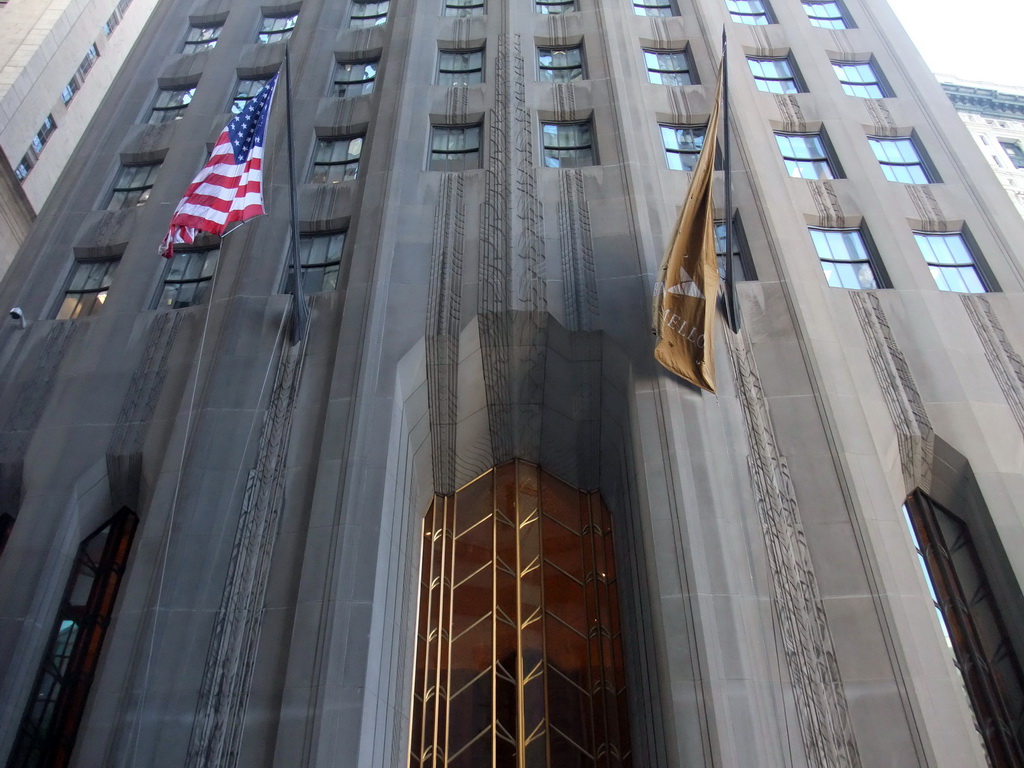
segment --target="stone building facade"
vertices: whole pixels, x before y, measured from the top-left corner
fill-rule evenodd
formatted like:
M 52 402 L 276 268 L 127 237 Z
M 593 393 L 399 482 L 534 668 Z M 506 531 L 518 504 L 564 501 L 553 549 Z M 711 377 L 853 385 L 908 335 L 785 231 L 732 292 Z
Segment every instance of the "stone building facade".
M 62 171 L 151 13 L 156 0 L 90 0 L 86 2 L 19 0 L 6 0 L 0 7 L 0 149 L 6 161 L 0 164 L 0 275 L 8 268 L 37 212 L 42 208 Z
M 940 75 L 940 81 L 982 153 L 1021 214 L 1024 215 L 1024 89 L 958 80 Z
M 979 155 L 961 152 L 967 132 L 884 1 L 674 0 L 178 2 L 162 1 L 0 287 L 0 298 L 27 316 L 0 327 L 0 752 L 11 765 L 197 766 L 612 765 L 659 766 L 1018 766 L 1024 555 L 1024 273 L 1019 253 L 1024 224 Z M 735 210 L 717 214 L 736 223 L 742 331 L 715 328 L 718 394 L 701 393 L 652 361 L 650 295 L 711 106 L 722 27 L 729 35 Z M 156 254 L 175 205 L 230 117 L 282 63 L 287 44 L 292 71 L 299 226 L 312 321 L 302 343 L 289 343 L 287 149 L 283 89 L 270 120 L 266 153 L 268 215 L 163 261 Z M 179 109 L 172 120 L 151 122 L 153 109 Z

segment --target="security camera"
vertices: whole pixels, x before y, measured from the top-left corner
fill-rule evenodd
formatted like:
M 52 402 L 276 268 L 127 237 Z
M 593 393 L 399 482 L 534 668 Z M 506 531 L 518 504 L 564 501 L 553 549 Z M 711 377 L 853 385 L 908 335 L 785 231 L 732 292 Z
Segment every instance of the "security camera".
M 15 320 L 19 321 L 19 327 L 23 329 L 26 327 L 26 322 L 23 310 L 19 307 L 13 307 L 9 312 L 10 317 Z

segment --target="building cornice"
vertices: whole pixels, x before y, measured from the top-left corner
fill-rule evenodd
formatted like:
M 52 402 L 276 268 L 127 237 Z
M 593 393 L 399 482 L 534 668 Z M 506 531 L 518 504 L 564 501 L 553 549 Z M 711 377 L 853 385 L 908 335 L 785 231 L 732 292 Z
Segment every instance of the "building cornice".
M 1024 121 L 1024 95 L 1002 92 L 997 89 L 954 84 L 944 82 L 940 85 L 945 91 L 953 104 L 958 111 L 978 114 L 985 117 L 1018 119 Z

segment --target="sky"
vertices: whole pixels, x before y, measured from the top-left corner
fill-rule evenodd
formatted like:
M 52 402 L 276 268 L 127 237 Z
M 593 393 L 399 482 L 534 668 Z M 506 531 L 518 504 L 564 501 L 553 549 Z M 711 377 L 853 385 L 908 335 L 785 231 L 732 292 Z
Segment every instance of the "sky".
M 1020 54 L 1024 43 L 1024 0 L 892 0 L 888 1 L 933 72 L 963 79 L 1024 87 L 1024 57 Z

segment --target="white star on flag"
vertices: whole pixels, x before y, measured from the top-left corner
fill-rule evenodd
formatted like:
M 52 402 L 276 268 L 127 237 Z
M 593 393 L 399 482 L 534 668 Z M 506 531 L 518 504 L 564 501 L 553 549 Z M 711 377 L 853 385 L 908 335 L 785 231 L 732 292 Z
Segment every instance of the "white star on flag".
M 265 213 L 262 190 L 264 142 L 267 122 L 278 77 L 276 73 L 260 91 L 226 127 L 220 136 L 208 162 L 189 186 L 174 212 L 168 233 L 160 248 L 161 255 L 172 258 L 174 243 L 191 244 L 200 230 L 222 236 L 231 224 L 240 224 L 248 219 Z

